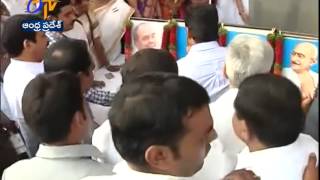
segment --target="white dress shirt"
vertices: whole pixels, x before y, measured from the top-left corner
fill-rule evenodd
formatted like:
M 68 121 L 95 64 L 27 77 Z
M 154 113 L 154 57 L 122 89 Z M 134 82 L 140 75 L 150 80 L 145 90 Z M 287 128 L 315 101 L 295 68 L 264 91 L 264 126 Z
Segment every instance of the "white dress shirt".
M 109 121 L 110 120 L 107 120 L 103 122 L 103 124 L 96 129 L 94 131 L 92 138 L 92 144 L 98 148 L 102 153 L 103 154 L 101 158 L 97 160 L 114 165 L 124 160 L 122 158 L 116 149 L 113 142 L 110 124 Z
M 17 162 L 5 170 L 2 177 L 2 180 L 78 180 L 82 178 L 87 176 L 100 175 L 112 175 L 112 166 L 107 164 L 103 164 L 91 159 L 100 157 L 100 153 L 94 146 L 90 145 L 79 145 L 57 146 L 52 146 L 40 145 L 39 149 L 35 157 L 31 159 L 23 160 Z
M 193 45 L 190 49 L 189 53 L 183 58 L 177 61 L 179 73 L 179 75 L 187 77 L 192 79 L 197 82 L 204 87 L 207 91 L 209 95 L 211 102 L 215 101 L 223 92 L 229 85 L 228 80 L 224 77 L 223 72 L 224 63 L 225 63 L 226 48 L 220 47 L 216 41 L 212 41 L 210 42 L 200 43 Z
M 219 180 L 235 168 L 236 162 L 236 158 L 234 158 L 227 153 L 224 152 L 224 148 L 220 141 L 217 139 L 211 143 L 211 149 L 205 159 L 202 169 L 197 172 L 194 176 L 189 178 L 193 180 Z M 113 143 L 110 125 L 109 120 L 107 120 L 98 128 L 94 132 L 92 140 L 93 144 L 103 153 L 103 156 L 100 160 L 107 163 L 118 166 L 123 160 L 120 155 L 115 148 Z
M 189 179 L 193 180 L 220 180 L 233 170 L 235 169 L 236 163 L 236 158 L 232 157 L 229 153 L 225 152 L 222 144 L 218 138 L 209 144 L 212 146 L 206 157 L 204 161 L 203 167 L 194 175 Z
M 27 62 L 14 59 L 10 59 L 10 63 L 5 72 L 4 77 L 3 88 L 4 94 L 8 103 L 9 111 L 8 117 L 12 120 L 17 121 L 21 132 L 26 144 L 27 150 L 29 156 L 33 157 L 37 150 L 39 142 L 36 136 L 34 136 L 32 132 L 26 124 L 23 117 L 22 108 L 22 98 L 25 88 L 31 80 L 35 78 L 35 76 L 39 74 L 44 72 L 43 61 L 38 63 L 39 62 Z
M 318 142 L 314 140 L 310 135 L 300 134 L 298 138 L 294 143 L 284 146 L 274 148 L 270 148 L 263 150 L 253 152 L 249 152 L 247 146 L 238 156 L 238 160 L 237 164 L 236 169 L 246 168 L 252 170 L 256 175 L 261 177 L 261 180 L 301 180 L 302 178 L 305 167 L 308 161 L 308 157 L 311 152 L 316 153 L 318 160 Z
M 129 167 L 127 163 L 124 161 L 122 161 L 115 166 L 113 170 L 116 174 L 111 176 L 93 176 L 81 179 L 82 180 L 187 180 L 188 178 L 183 177 L 179 177 L 167 175 L 157 174 L 147 173 L 136 171 Z
M 24 90 L 28 83 L 37 75 L 44 72 L 43 61 L 38 63 L 34 62 L 28 62 L 14 59 L 10 59 L 10 63 L 5 72 L 4 75 L 3 90 L 8 103 L 10 109 L 10 113 L 9 118 L 13 120 L 17 120 L 23 118 L 22 109 L 22 105 L 21 103 Z
M 237 136 L 234 131 L 232 123 L 232 118 L 235 111 L 234 108 L 233 104 L 238 92 L 238 88 L 229 88 L 226 92 L 219 97 L 215 102 L 209 104 L 210 112 L 212 116 L 215 130 L 216 130 L 219 139 L 223 145 L 224 149 L 224 151 L 228 153 L 234 157 L 236 160 L 236 156 L 245 146 L 245 145 Z
M 218 13 L 219 21 L 220 22 L 229 24 L 240 25 L 245 25 L 239 13 L 235 0 L 218 0 L 216 5 Z M 249 14 L 249 0 L 242 0 L 242 1 L 244 8 L 245 13 Z
M 297 73 L 296 72 L 291 69 L 293 68 L 283 68 L 282 73 L 282 75 L 286 77 L 292 81 L 295 85 L 301 89 L 301 83 Z M 310 70 L 309 72 L 312 77 L 314 83 L 314 87 L 317 87 L 318 85 L 318 79 L 319 81 L 318 73 L 316 73 Z

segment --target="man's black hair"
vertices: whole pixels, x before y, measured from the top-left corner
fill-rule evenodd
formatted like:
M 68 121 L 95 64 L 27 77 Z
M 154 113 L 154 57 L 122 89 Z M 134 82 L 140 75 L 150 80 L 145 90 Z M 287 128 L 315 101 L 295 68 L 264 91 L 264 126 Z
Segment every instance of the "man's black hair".
M 129 82 L 125 83 L 115 97 L 109 112 L 109 118 L 111 126 L 113 140 L 117 150 L 125 161 L 141 167 L 148 168 L 145 158 L 145 152 L 147 148 L 153 145 L 164 145 L 170 147 L 178 158 L 179 153 L 178 145 L 180 140 L 184 135 L 188 131 L 184 125 L 184 121 L 189 114 L 201 108 L 209 103 L 209 97 L 205 89 L 193 80 L 170 73 L 147 73 Z
M 137 52 L 133 55 L 130 57 L 129 62 L 124 65 L 124 66 L 121 70 L 122 79 L 123 83 L 130 81 L 140 75 L 144 73 L 151 72 L 165 72 L 178 74 L 178 67 L 176 62 L 174 58 L 168 51 L 164 50 L 155 49 L 147 48 L 149 49 L 144 49 Z
M 37 135 L 41 142 L 48 143 L 54 143 L 65 139 L 70 132 L 70 128 L 74 115 L 78 111 L 83 112 L 83 98 L 80 87 L 80 81 L 78 76 L 70 72 L 54 72 L 56 73 L 41 74 L 32 79 L 26 87 L 22 99 L 22 111 L 26 122 L 35 135 Z
M 24 48 L 24 41 L 27 40 L 34 42 L 36 42 L 36 33 L 38 32 L 24 32 L 22 29 L 22 24 L 24 21 L 33 20 L 40 20 L 42 19 L 34 15 L 25 14 L 21 14 L 19 15 L 15 15 L 11 17 L 8 18 L 4 23 L 4 24 L 1 35 L 1 41 L 3 46 L 10 56 L 11 57 L 15 57 L 19 56 L 22 52 Z
M 86 42 L 82 40 L 73 39 L 69 38 L 63 38 L 55 43 L 49 46 L 49 47 L 44 57 L 44 68 L 45 72 L 54 72 L 62 70 L 70 71 L 74 73 L 85 72 L 85 73 L 89 73 L 90 68 L 91 64 L 91 58 L 87 48 Z
M 294 142 L 302 131 L 304 127 L 305 116 L 301 106 L 301 94 L 298 88 L 289 80 L 283 77 L 270 74 L 259 74 L 247 78 L 240 84 L 239 91 L 235 100 L 234 103 L 236 114 L 240 120 L 245 120 L 251 132 L 264 144 L 269 147 L 275 147 L 287 145 Z
M 197 43 L 207 42 L 212 41 L 216 41 L 218 36 L 218 15 L 216 7 L 211 5 L 200 5 L 196 6 L 191 6 L 187 8 L 186 16 L 185 19 L 185 23 L 188 28 L 190 31 L 192 36 L 196 42 Z

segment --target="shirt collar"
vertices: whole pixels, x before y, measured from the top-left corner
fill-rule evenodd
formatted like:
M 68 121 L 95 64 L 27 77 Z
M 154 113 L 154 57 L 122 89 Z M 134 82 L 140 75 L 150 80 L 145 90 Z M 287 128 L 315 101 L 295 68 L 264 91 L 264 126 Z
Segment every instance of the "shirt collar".
M 122 161 L 120 162 L 114 166 L 113 172 L 119 175 L 125 175 L 129 177 L 133 177 L 135 179 L 145 179 L 164 180 L 185 180 L 189 178 L 187 177 L 182 177 L 174 176 L 159 174 L 147 173 L 141 172 L 134 170 L 131 168 L 129 166 L 125 161 Z
M 44 71 L 44 66 L 43 61 L 39 62 L 32 62 L 19 60 L 12 58 L 11 57 L 10 64 L 12 64 L 12 66 L 17 66 L 24 67 L 24 69 L 28 69 L 28 71 L 32 72 L 30 73 L 36 74 L 43 73 Z
M 211 41 L 209 42 L 199 43 L 192 45 L 192 47 L 190 49 L 189 53 L 192 52 L 203 51 L 216 48 L 219 47 L 220 47 L 218 43 L 216 42 L 218 41 Z
M 64 146 L 51 146 L 40 144 L 38 150 L 36 154 L 37 157 L 52 159 L 63 158 L 96 158 L 100 158 L 102 157 L 102 153 L 95 147 L 91 145 L 87 144 L 70 145 Z

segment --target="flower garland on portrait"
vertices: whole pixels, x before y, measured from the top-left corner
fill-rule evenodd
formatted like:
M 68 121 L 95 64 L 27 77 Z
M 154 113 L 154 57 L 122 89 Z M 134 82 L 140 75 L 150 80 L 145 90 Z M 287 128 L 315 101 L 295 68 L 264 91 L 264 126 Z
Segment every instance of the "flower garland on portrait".
M 282 68 L 283 54 L 283 41 L 284 37 L 281 31 L 276 29 L 277 28 L 273 28 L 271 32 L 267 36 L 267 40 L 272 47 L 274 51 L 274 59 L 272 67 L 270 72 L 276 75 L 281 75 Z
M 169 51 L 176 60 L 177 58 L 177 51 L 176 53 L 177 47 L 177 37 L 176 39 L 177 33 L 177 27 L 178 25 L 176 20 L 174 19 L 172 19 L 168 21 L 168 23 L 164 26 L 163 30 L 162 41 L 161 48 Z

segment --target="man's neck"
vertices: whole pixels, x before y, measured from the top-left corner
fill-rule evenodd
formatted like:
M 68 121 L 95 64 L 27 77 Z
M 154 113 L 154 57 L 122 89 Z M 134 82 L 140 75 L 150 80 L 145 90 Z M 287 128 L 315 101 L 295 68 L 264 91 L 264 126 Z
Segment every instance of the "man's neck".
M 39 63 L 43 60 L 37 60 L 33 57 L 28 55 L 22 55 L 12 58 L 15 59 L 27 62 L 32 62 Z
M 260 142 L 260 141 L 255 138 L 254 139 L 247 143 L 246 143 L 248 147 L 250 152 L 253 152 L 263 150 L 269 148 L 264 144 Z

